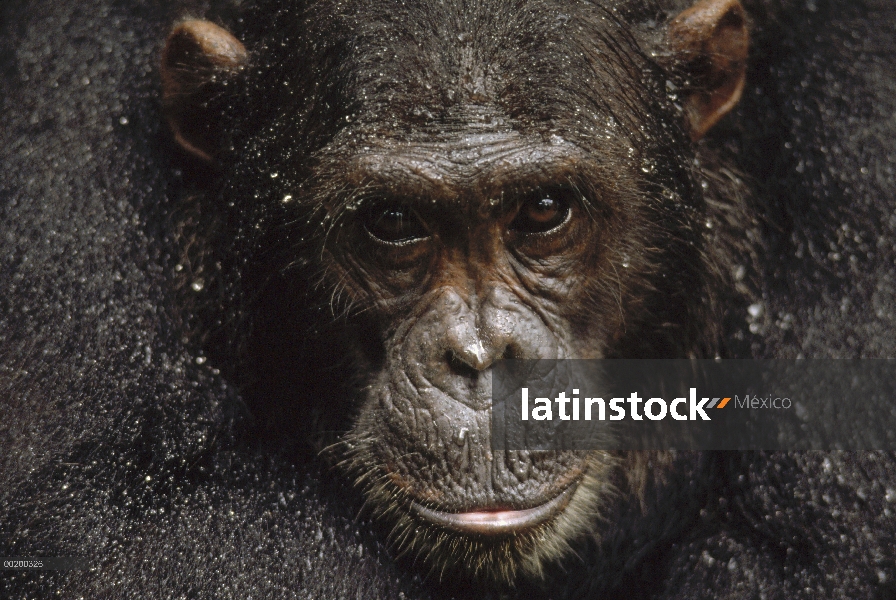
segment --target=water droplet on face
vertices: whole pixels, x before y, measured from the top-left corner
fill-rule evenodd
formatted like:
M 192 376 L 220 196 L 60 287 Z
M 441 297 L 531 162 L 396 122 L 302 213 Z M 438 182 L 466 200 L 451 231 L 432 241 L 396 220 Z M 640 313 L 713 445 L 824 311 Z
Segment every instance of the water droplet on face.
M 122 125 L 127 125 L 129 121 L 128 121 L 127 117 L 123 116 L 121 118 L 120 116 L 119 123 Z
M 287 194 L 282 198 L 282 202 L 285 203 L 286 203 L 290 202 L 293 198 L 293 196 L 289 194 Z
M 201 279 L 200 279 L 193 281 L 191 284 L 191 289 L 196 292 L 202 291 L 204 287 L 204 281 Z
M 196 364 L 201 365 L 205 364 L 205 363 L 207 359 L 205 356 L 197 356 L 195 359 Z
M 273 179 L 275 179 L 279 177 L 279 173 L 271 173 L 270 176 Z
M 753 318 L 758 318 L 762 314 L 763 310 L 763 305 L 759 303 L 749 305 L 748 310 L 748 314 Z

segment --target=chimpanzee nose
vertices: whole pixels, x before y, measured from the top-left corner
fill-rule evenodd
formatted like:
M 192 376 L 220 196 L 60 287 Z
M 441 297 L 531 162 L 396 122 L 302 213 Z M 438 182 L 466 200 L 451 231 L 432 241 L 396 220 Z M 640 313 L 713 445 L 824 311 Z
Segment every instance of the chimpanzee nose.
M 443 323 L 443 336 L 439 345 L 441 349 L 441 360 L 445 360 L 456 374 L 475 379 L 480 374 L 493 365 L 496 360 L 504 358 L 513 339 L 514 332 L 505 319 L 498 318 L 497 311 L 489 302 L 479 302 L 462 299 L 456 292 L 449 292 L 442 297 L 442 308 L 446 317 Z
M 409 383 L 419 391 L 436 389 L 451 398 L 476 410 L 488 408 L 491 403 L 491 369 L 499 359 L 552 359 L 558 357 L 559 342 L 539 316 L 525 306 L 512 291 L 496 287 L 474 296 L 455 288 L 445 287 L 439 290 L 428 306 L 428 310 L 414 323 L 413 329 L 403 334 L 404 341 L 396 358 L 396 364 L 402 364 Z

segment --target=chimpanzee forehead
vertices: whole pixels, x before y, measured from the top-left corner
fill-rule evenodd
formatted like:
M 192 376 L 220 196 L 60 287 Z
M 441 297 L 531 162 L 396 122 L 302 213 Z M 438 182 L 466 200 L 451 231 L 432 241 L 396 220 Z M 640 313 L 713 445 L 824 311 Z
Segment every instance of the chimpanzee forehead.
M 619 15 L 610 1 L 500 0 L 366 0 L 319 0 L 303 3 L 287 0 L 270 0 L 247 15 L 241 36 L 252 53 L 253 68 L 245 70 L 245 91 L 227 114 L 235 121 L 232 144 L 249 169 L 265 170 L 264 162 L 288 162 L 298 178 L 317 176 L 305 170 L 341 172 L 361 155 L 396 156 L 402 144 L 431 150 L 433 162 L 455 171 L 477 165 L 475 151 L 491 152 L 486 146 L 468 147 L 469 139 L 519 139 L 525 149 L 538 145 L 554 151 L 553 138 L 597 158 L 613 156 L 626 160 L 662 141 L 673 113 L 649 104 L 662 95 L 644 85 L 662 86 L 665 80 L 657 76 L 631 15 Z M 277 14 L 278 27 L 271 27 L 270 14 Z
M 418 132 L 426 128 L 438 129 L 464 124 L 463 118 L 473 115 L 472 126 L 505 120 L 516 128 L 594 117 L 605 122 L 607 113 L 620 112 L 613 107 L 633 99 L 642 57 L 623 19 L 602 3 L 576 2 L 486 0 L 477 2 L 456 0 L 388 1 L 343 3 L 332 19 L 331 40 L 341 57 L 331 62 L 334 68 L 317 72 L 320 77 L 337 81 L 328 85 L 339 90 L 333 99 L 342 104 L 347 120 L 358 126 L 399 135 L 402 129 Z
M 552 139 L 527 139 L 514 132 L 508 133 L 469 133 L 453 140 L 407 144 L 381 140 L 380 145 L 357 148 L 341 148 L 336 144 L 332 164 L 324 165 L 324 170 L 339 174 L 339 180 L 351 189 L 374 190 L 412 202 L 451 204 L 474 207 L 479 203 L 527 192 L 536 187 L 559 185 L 576 180 L 582 171 L 595 175 L 600 169 L 600 157 L 589 156 L 573 145 L 555 135 Z

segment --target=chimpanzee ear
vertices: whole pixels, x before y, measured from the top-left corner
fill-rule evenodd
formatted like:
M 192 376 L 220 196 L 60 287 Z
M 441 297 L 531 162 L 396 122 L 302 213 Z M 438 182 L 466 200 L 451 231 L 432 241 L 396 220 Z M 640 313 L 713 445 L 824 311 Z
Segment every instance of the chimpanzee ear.
M 684 103 L 688 127 L 694 141 L 700 139 L 717 121 L 731 110 L 739 100 L 745 83 L 749 41 L 749 34 L 744 10 L 738 0 L 699 0 L 694 6 L 678 15 L 670 24 L 668 32 L 669 40 L 678 69 L 684 83 Z
M 208 103 L 217 91 L 216 85 L 246 65 L 248 55 L 243 45 L 229 32 L 210 22 L 192 19 L 176 26 L 169 36 L 162 54 L 161 67 L 164 112 L 179 145 L 187 151 L 205 161 L 212 161 L 219 150 L 219 136 L 215 115 L 209 113 Z

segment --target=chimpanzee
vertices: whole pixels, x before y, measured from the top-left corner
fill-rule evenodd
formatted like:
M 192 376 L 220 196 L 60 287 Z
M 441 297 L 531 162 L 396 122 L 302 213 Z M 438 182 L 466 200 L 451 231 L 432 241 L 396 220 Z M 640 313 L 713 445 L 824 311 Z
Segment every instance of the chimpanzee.
M 244 355 L 255 368 L 243 385 L 250 400 L 260 395 L 282 403 L 304 395 L 345 398 L 347 407 L 327 414 L 351 423 L 338 449 L 364 487 L 372 510 L 392 519 L 395 547 L 416 553 L 430 567 L 513 581 L 520 570 L 537 575 L 576 538 L 594 529 L 618 458 L 600 453 L 493 453 L 489 447 L 490 367 L 496 359 L 701 356 L 716 350 L 713 304 L 719 260 L 705 241 L 706 220 L 720 218 L 707 209 L 693 161 L 693 143 L 736 104 L 744 86 L 748 41 L 746 17 L 739 2 L 707 0 L 640 31 L 614 7 L 506 4 L 362 3 L 334 14 L 330 4 L 264 9 L 283 21 L 279 42 L 249 39 L 254 56 L 232 34 L 206 21 L 186 21 L 173 30 L 163 54 L 161 71 L 166 112 L 179 145 L 201 160 L 215 160 L 220 187 L 196 198 L 199 229 L 189 234 L 191 278 L 200 277 L 233 304 L 227 322 L 261 314 Z M 356 392 L 332 386 L 307 391 L 305 357 L 320 361 L 320 345 L 342 357 Z M 323 307 L 327 333 L 310 337 L 303 326 L 308 305 Z M 643 484 L 659 466 L 623 464 L 625 478 Z M 289 418 L 276 406 L 269 417 L 293 424 L 309 409 L 298 404 Z M 319 23 L 333 24 L 325 38 L 307 34 Z M 241 336 L 224 325 L 219 335 L 229 341 Z M 214 364 L 230 363 L 217 353 Z
M 894 10 L 882 3 L 687 1 L 263 1 L 180 7 L 11 3 L 2 10 L 3 142 L 0 385 L 3 394 L 0 553 L 9 556 L 85 555 L 96 561 L 88 574 L 5 573 L 1 586 L 14 597 L 39 597 L 55 590 L 72 597 L 645 597 L 894 597 L 896 468 L 890 454 L 493 452 L 489 443 L 489 368 L 499 358 L 893 356 L 894 228 Z

